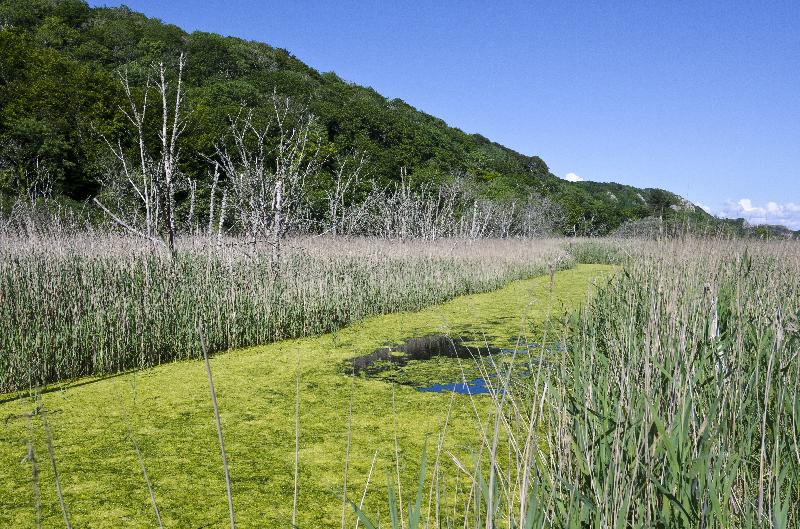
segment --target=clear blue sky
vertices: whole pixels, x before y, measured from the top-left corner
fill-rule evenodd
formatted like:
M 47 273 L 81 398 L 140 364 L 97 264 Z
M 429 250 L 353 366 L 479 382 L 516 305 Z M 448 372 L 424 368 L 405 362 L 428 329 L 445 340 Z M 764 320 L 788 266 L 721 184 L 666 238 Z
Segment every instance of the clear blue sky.
M 540 155 L 560 177 L 573 173 L 585 179 L 670 189 L 717 212 L 762 221 L 782 222 L 800 230 L 800 1 L 772 2 L 589 2 L 365 1 L 127 0 L 128 7 L 187 29 L 215 32 L 260 41 L 286 49 L 319 71 L 334 71 L 347 80 L 372 87 L 387 97 L 397 97 L 466 131 L 477 132 L 524 153 Z M 120 5 L 111 1 L 91 5 Z

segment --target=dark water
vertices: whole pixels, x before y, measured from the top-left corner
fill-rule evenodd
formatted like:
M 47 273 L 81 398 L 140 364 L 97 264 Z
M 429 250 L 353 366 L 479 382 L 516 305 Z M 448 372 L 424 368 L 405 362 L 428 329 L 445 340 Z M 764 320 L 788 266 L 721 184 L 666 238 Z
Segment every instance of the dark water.
M 401 344 L 379 348 L 371 353 L 352 360 L 348 370 L 355 374 L 375 375 L 393 367 L 403 367 L 413 360 L 423 361 L 438 357 L 473 359 L 490 355 L 508 354 L 513 353 L 516 349 L 482 346 L 466 345 L 466 343 L 476 343 L 475 339 L 467 336 L 453 337 L 441 334 L 431 334 L 420 337 L 410 338 Z M 461 394 L 487 394 L 492 391 L 484 378 L 478 378 L 467 381 L 455 382 L 444 381 L 415 389 L 424 392 L 453 392 Z M 542 347 L 537 343 L 520 344 L 517 352 L 529 351 Z M 564 352 L 563 344 L 558 343 L 552 346 L 544 347 L 546 351 Z M 523 377 L 528 376 L 527 370 L 517 373 Z
M 512 350 L 493 347 L 480 346 L 482 347 L 463 345 L 471 339 L 467 337 L 451 337 L 440 334 L 431 334 L 426 336 L 411 338 L 401 344 L 379 348 L 371 353 L 352 360 L 352 369 L 355 374 L 372 374 L 386 369 L 385 364 L 376 366 L 377 362 L 389 362 L 398 366 L 403 366 L 413 360 L 429 360 L 434 357 L 439 356 L 451 358 L 472 358 L 505 352 L 509 352 Z
M 417 390 L 423 392 L 454 392 L 460 394 L 469 394 L 473 395 L 478 394 L 487 394 L 491 392 L 484 378 L 477 378 L 465 383 L 447 383 L 435 384 L 425 387 L 418 387 Z

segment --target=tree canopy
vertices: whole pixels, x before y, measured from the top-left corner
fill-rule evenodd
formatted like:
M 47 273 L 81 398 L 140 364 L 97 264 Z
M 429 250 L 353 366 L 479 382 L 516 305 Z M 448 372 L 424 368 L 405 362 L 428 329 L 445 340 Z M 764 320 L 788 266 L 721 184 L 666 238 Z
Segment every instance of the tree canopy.
M 290 97 L 316 115 L 329 153 L 360 151 L 368 160 L 365 172 L 381 184 L 398 182 L 402 169 L 413 186 L 447 183 L 456 174 L 470 174 L 483 198 L 500 202 L 526 198 L 533 193 L 548 198 L 563 208 L 562 232 L 580 235 L 609 233 L 624 223 L 645 217 L 685 215 L 707 223 L 713 219 L 697 207 L 677 211 L 675 207 L 686 201 L 664 190 L 635 188 L 611 183 L 567 182 L 553 175 L 542 158 L 521 154 L 477 134 L 468 134 L 416 109 L 401 99 L 387 99 L 372 89 L 347 82 L 332 72 L 321 73 L 303 63 L 287 51 L 261 43 L 197 31 L 191 33 L 125 8 L 92 8 L 80 0 L 0 0 L 0 192 L 8 196 L 40 184 L 43 175 L 55 194 L 77 201 L 86 201 L 101 191 L 102 173 L 110 155 L 107 142 L 133 142 L 124 112 L 125 96 L 118 75 L 123 69 L 143 86 L 150 65 L 186 54 L 186 102 L 189 113 L 186 132 L 181 136 L 181 170 L 196 180 L 208 179 L 208 158 L 234 115 L 243 107 L 266 110 L 274 93 Z

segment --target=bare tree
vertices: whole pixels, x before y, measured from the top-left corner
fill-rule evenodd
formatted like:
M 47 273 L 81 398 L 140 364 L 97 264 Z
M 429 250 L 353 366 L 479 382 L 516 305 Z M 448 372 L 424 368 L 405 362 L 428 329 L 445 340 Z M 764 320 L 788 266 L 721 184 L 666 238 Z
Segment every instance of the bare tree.
M 130 220 L 122 221 L 123 212 L 121 204 L 117 204 L 118 215 L 113 213 L 95 197 L 94 202 L 119 224 L 128 230 L 154 242 L 161 242 L 157 237 L 158 188 L 155 163 L 147 152 L 145 123 L 148 109 L 148 100 L 152 86 L 151 75 L 147 76 L 143 89 L 143 94 L 139 103 L 134 95 L 130 81 L 128 67 L 119 72 L 119 77 L 130 108 L 121 110 L 135 128 L 138 150 L 136 163 L 132 163 L 120 140 L 114 145 L 104 136 L 105 141 L 118 163 L 118 171 L 109 171 L 104 180 L 105 188 L 111 191 L 118 202 L 125 201 L 132 192 L 138 201 L 134 210 L 126 215 Z M 137 218 L 140 209 L 144 218 Z
M 206 232 L 209 237 L 216 235 L 218 246 L 226 229 L 245 234 L 254 247 L 261 243 L 271 245 L 271 265 L 274 272 L 279 268 L 284 240 L 289 233 L 314 229 L 335 235 L 379 235 L 387 238 L 435 240 L 442 237 L 458 237 L 473 240 L 485 237 L 530 237 L 548 234 L 560 220 L 560 211 L 553 203 L 532 194 L 527 200 L 514 200 L 501 203 L 483 197 L 470 174 L 456 172 L 445 185 L 413 185 L 405 167 L 401 169 L 399 181 L 385 188 L 366 178 L 366 158 L 363 152 L 351 151 L 340 154 L 334 162 L 330 185 L 323 189 L 328 211 L 316 217 L 311 205 L 309 187 L 327 159 L 320 153 L 323 140 L 317 118 L 308 109 L 273 91 L 271 105 L 263 113 L 244 107 L 231 119 L 227 132 L 216 144 L 214 155 L 206 158 L 214 165 L 209 180 L 210 194 Z M 198 181 L 180 173 L 180 138 L 186 127 L 183 76 L 185 59 L 182 54 L 172 70 L 162 62 L 149 70 L 141 90 L 134 90 L 127 68 L 118 74 L 128 101 L 124 111 L 135 136 L 135 148 L 126 147 L 123 141 L 105 139 L 115 162 L 105 177 L 103 196 L 93 199 L 112 221 L 124 229 L 175 252 L 175 242 L 180 226 L 192 233 L 200 232 L 197 207 Z M 188 216 L 179 223 L 176 212 L 176 194 L 184 189 L 188 190 Z
M 356 202 L 356 194 L 366 166 L 366 157 L 363 152 L 347 152 L 349 153 L 336 155 L 336 166 L 333 177 L 333 184 L 326 192 L 328 207 L 328 224 L 327 231 L 336 236 L 340 234 L 351 235 L 364 215 L 368 201 Z
M 207 235 L 210 239 L 214 232 L 215 211 L 218 183 L 219 185 L 219 163 L 214 163 L 214 170 L 211 178 L 211 182 L 209 202 L 208 220 L 207 231 Z M 224 217 L 224 204 L 221 208 L 220 215 L 221 216 L 220 225 L 222 221 L 222 217 Z
M 94 202 L 117 224 L 132 233 L 158 244 L 165 245 L 174 255 L 176 234 L 175 201 L 180 176 L 179 165 L 180 154 L 178 141 L 186 126 L 184 113 L 183 72 L 185 65 L 185 56 L 180 54 L 173 77 L 164 62 L 159 63 L 146 78 L 141 98 L 137 98 L 131 85 L 128 69 L 122 70 L 119 75 L 128 103 L 128 109 L 121 109 L 135 130 L 137 151 L 132 158 L 119 139 L 115 144 L 106 138 L 106 142 L 116 161 L 116 170 L 109 170 L 104 181 L 106 190 L 111 193 L 116 204 L 108 206 L 95 196 Z M 161 113 L 158 131 L 159 144 L 152 149 L 156 154 L 152 154 L 147 142 L 148 134 L 147 130 L 150 93 L 154 91 L 158 97 Z M 134 207 L 126 206 L 132 202 Z
M 216 146 L 215 161 L 225 175 L 237 221 L 242 229 L 256 245 L 259 240 L 266 240 L 272 247 L 271 263 L 274 270 L 278 268 L 281 257 L 282 242 L 288 232 L 301 219 L 306 199 L 304 191 L 307 181 L 320 170 L 322 159 L 320 152 L 321 139 L 317 130 L 317 118 L 305 108 L 295 106 L 291 99 L 273 92 L 271 113 L 257 116 L 252 110 L 244 108 L 231 120 L 228 133 Z
M 14 194 L 13 200 L 6 204 L 0 203 L 0 233 L 23 235 L 30 238 L 47 235 L 57 235 L 84 230 L 88 227 L 89 219 L 83 207 L 76 208 L 64 204 L 55 198 L 53 168 L 38 155 L 33 154 L 31 159 L 23 163 L 10 162 L 0 147 L 0 185 L 7 185 Z
M 292 220 L 291 215 L 301 207 L 304 198 L 303 188 L 310 176 L 318 172 L 322 161 L 320 155 L 321 140 L 316 131 L 317 117 L 304 108 L 296 109 L 288 97 L 280 97 L 273 91 L 273 105 L 278 135 L 275 152 L 274 191 L 272 207 L 273 211 L 272 240 L 272 267 L 277 268 L 281 255 L 281 243 Z
M 269 123 L 259 127 L 254 120 L 253 111 L 244 108 L 235 116 L 230 118 L 228 133 L 216 146 L 215 176 L 211 186 L 216 189 L 218 180 L 217 172 L 220 168 L 226 177 L 227 189 L 230 189 L 231 203 L 235 217 L 241 231 L 247 235 L 255 246 L 260 237 L 264 237 L 269 225 L 269 214 L 271 199 L 271 175 L 267 167 L 269 152 L 267 141 L 269 134 Z
M 535 194 L 530 194 L 526 201 L 516 199 L 502 202 L 481 197 L 470 176 L 464 173 L 454 173 L 450 182 L 436 187 L 424 183 L 413 189 L 405 171 L 401 171 L 400 181 L 376 193 L 377 199 L 370 196 L 361 205 L 351 204 L 348 209 L 364 208 L 366 220 L 361 223 L 365 227 L 358 233 L 366 235 L 377 235 L 387 238 L 435 240 L 442 237 L 454 237 L 472 240 L 488 237 L 508 238 L 515 237 L 540 237 L 552 233 L 564 218 L 559 207 L 547 199 Z
M 171 95 L 165 65 L 161 62 L 158 69 L 159 76 L 156 82 L 156 87 L 160 96 L 162 105 L 162 114 L 161 129 L 159 135 L 161 142 L 161 169 L 160 173 L 163 177 L 167 235 L 170 252 L 174 253 L 174 244 L 176 232 L 175 213 L 175 202 L 176 182 L 179 173 L 178 162 L 179 156 L 178 139 L 186 127 L 186 122 L 181 115 L 183 104 L 182 76 L 186 58 L 181 54 L 178 60 L 176 86 L 172 103 L 170 101 Z M 171 117 L 169 113 L 170 102 L 175 106 Z

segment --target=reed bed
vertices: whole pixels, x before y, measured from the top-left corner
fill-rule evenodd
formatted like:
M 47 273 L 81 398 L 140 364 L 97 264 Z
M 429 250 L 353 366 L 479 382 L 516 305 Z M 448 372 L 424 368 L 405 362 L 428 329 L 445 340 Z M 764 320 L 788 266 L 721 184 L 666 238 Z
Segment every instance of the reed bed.
M 613 261 L 622 267 L 611 280 L 600 282 L 580 311 L 551 322 L 537 342 L 561 347 L 519 347 L 515 361 L 479 363 L 491 395 L 471 396 L 476 436 L 471 446 L 452 447 L 448 435 L 449 410 L 442 410 L 441 430 L 429 439 L 413 484 L 403 481 L 410 461 L 396 445 L 384 482 L 377 474 L 363 491 L 344 488 L 343 507 L 356 511 L 352 518 L 342 515 L 342 526 L 378 527 L 377 519 L 394 529 L 443 528 L 758 528 L 789 529 L 800 524 L 800 247 L 795 243 L 688 239 L 663 241 L 595 241 L 574 243 L 567 256 L 558 242 L 487 241 L 470 245 L 454 241 L 418 244 L 355 239 L 347 247 L 331 240 L 295 240 L 279 274 L 270 274 L 268 259 L 229 240 L 226 251 L 213 250 L 201 241 L 185 240 L 176 260 L 133 244 L 128 240 L 75 240 L 70 246 L 15 241 L 3 254 L 3 297 L 14 284 L 16 297 L 29 293 L 9 309 L 2 303 L 5 330 L 41 325 L 50 330 L 24 342 L 20 331 L 14 343 L 3 333 L 3 345 L 24 343 L 38 355 L 33 365 L 92 370 L 95 360 L 83 351 L 114 352 L 117 364 L 97 364 L 107 371 L 197 355 L 195 331 L 200 324 L 217 351 L 246 343 L 321 332 L 380 311 L 411 309 L 464 293 L 495 288 L 505 281 L 581 261 Z M 107 325 L 92 335 L 72 314 Z M 55 343 L 71 344 L 70 355 L 49 354 Z M 17 376 L 34 378 L 19 356 Z M 376 494 L 386 499 L 382 509 L 375 509 Z M 55 369 L 50 376 L 75 375 Z M 26 313 L 24 303 L 36 304 Z
M 476 413 L 477 436 L 473 458 L 429 469 L 423 497 L 437 498 L 427 514 L 430 527 L 621 528 L 688 528 L 703 527 L 787 529 L 800 526 L 800 247 L 792 243 L 686 240 L 651 243 L 640 241 L 634 255 L 628 243 L 598 242 L 603 251 L 616 259 L 627 254 L 624 269 L 598 291 L 581 310 L 549 330 L 568 344 L 564 356 L 551 355 L 542 363 L 542 349 L 522 350 L 517 353 L 531 360 L 523 372 L 487 368 L 486 383 L 494 388 L 490 414 Z M 387 512 L 358 514 L 366 519 L 391 518 L 393 527 L 416 528 L 410 516 L 402 523 L 393 523 L 397 515 L 396 493 L 390 492 Z M 439 440 L 436 460 L 448 459 Z
M 800 247 L 793 243 L 750 243 L 726 241 L 687 240 L 642 247 L 643 252 L 571 322 L 570 352 L 558 377 L 547 434 L 552 482 L 571 484 L 544 495 L 541 520 L 563 511 L 562 525 L 576 527 L 585 524 L 609 527 L 796 527 L 800 521 L 800 358 Z
M 461 295 L 492 290 L 509 281 L 543 273 L 549 268 L 566 268 L 571 262 L 561 243 L 554 240 L 521 241 L 493 240 L 428 242 L 316 238 L 290 240 L 278 272 L 270 266 L 271 248 L 246 244 L 239 240 L 182 239 L 175 256 L 135 239 L 103 235 L 29 239 L 4 236 L 0 244 L 0 393 L 76 377 L 111 373 L 200 356 L 197 329 L 203 327 L 210 352 L 327 332 L 375 314 L 417 309 Z

